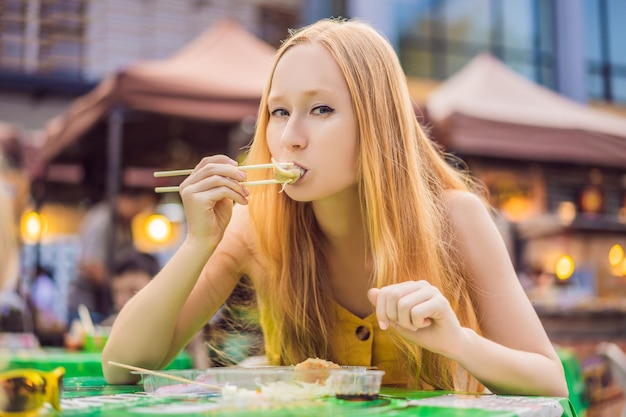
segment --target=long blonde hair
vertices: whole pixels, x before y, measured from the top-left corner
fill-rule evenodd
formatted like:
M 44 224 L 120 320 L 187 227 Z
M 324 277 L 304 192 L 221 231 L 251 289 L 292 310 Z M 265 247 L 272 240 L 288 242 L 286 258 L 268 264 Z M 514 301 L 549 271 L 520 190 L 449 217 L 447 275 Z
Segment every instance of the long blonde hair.
M 326 47 L 338 64 L 349 87 L 358 125 L 359 145 L 357 178 L 362 218 L 373 260 L 372 286 L 380 287 L 408 280 L 424 278 L 439 288 L 448 299 L 463 325 L 479 330 L 462 262 L 455 250 L 443 202 L 444 191 L 449 189 L 470 190 L 471 182 L 466 172 L 451 167 L 443 153 L 426 135 L 418 123 L 407 88 L 405 76 L 395 52 L 388 42 L 368 24 L 357 21 L 325 19 L 292 33 L 277 52 L 274 67 L 286 51 L 300 44 L 316 42 Z M 250 212 L 257 235 L 260 254 L 267 265 L 267 284 L 258 289 L 262 299 L 272 298 L 265 306 L 277 328 L 282 363 L 295 363 L 309 357 L 329 357 L 331 351 L 328 337 L 332 314 L 327 265 L 323 254 L 324 238 L 316 223 L 310 203 L 295 202 L 272 187 L 259 187 L 251 191 Z M 437 388 L 453 389 L 456 370 L 452 361 L 411 344 L 394 332 L 394 339 L 406 357 L 413 383 L 421 380 Z M 265 131 L 268 123 L 267 97 L 271 87 L 271 76 L 261 101 L 256 134 L 248 155 L 248 163 L 261 163 L 270 160 Z

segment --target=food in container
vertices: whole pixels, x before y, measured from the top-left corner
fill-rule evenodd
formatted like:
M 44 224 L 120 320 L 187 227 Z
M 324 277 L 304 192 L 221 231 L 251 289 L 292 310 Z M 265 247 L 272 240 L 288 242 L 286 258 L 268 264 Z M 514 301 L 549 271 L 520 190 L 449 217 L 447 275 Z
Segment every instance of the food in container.
M 159 396 L 202 395 L 214 396 L 220 400 L 245 405 L 250 403 L 287 402 L 302 400 L 311 400 L 336 395 L 341 399 L 360 400 L 375 399 L 378 394 L 384 371 L 370 370 L 364 367 L 350 367 L 334 369 L 325 368 L 297 370 L 292 367 L 256 367 L 252 368 L 228 367 L 203 370 L 197 369 L 159 372 L 164 375 L 143 374 L 144 391 Z M 165 375 L 177 377 L 181 379 L 198 382 L 198 384 L 180 382 L 167 377 Z

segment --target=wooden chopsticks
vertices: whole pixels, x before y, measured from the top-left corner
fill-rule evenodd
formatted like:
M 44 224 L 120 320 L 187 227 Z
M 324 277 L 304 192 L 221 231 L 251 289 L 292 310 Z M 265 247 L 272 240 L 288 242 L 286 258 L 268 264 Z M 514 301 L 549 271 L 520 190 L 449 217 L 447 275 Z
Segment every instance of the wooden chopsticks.
M 281 166 L 288 167 L 292 167 L 294 164 L 290 162 L 286 162 L 284 163 L 276 164 L 272 163 L 253 165 L 243 165 L 238 167 L 239 169 L 244 171 L 248 170 L 265 169 L 273 169 L 276 165 Z M 159 178 L 164 177 L 183 176 L 190 175 L 193 171 L 193 169 L 180 169 L 182 170 L 159 171 L 153 173 L 154 177 Z
M 294 163 L 289 162 L 277 164 L 272 163 L 253 165 L 244 165 L 237 167 L 241 170 L 269 169 L 273 169 L 277 166 L 289 167 L 293 167 Z M 154 172 L 154 177 L 158 178 L 190 175 L 193 171 L 193 169 L 179 169 L 181 170 L 158 171 Z M 282 183 L 275 179 L 269 179 L 263 180 L 241 182 L 240 184 L 247 186 L 265 185 L 272 184 L 277 184 Z M 155 187 L 155 192 L 158 193 L 179 192 L 179 186 L 162 186 L 160 187 Z
M 112 361 L 108 361 L 108 363 L 115 366 L 142 373 L 156 376 L 178 381 L 179 382 L 201 386 L 209 389 L 221 391 L 222 388 L 220 386 L 208 384 L 162 372 L 155 371 L 151 370 L 130 365 L 128 365 Z

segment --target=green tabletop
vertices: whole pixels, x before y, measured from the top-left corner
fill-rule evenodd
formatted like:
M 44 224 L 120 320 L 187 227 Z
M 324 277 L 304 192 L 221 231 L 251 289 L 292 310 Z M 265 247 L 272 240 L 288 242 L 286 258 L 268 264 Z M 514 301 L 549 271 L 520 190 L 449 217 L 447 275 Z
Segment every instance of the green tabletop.
M 420 400 L 445 398 L 452 393 L 439 391 L 414 391 L 396 388 L 383 388 L 380 397 L 373 401 L 356 402 L 341 400 L 332 397 L 309 401 L 305 403 L 291 402 L 270 408 L 252 407 L 223 409 L 211 396 L 166 398 L 144 394 L 141 385 L 113 386 L 106 384 L 103 378 L 83 378 L 68 378 L 65 384 L 62 401 L 63 416 L 90 416 L 113 417 L 181 415 L 200 416 L 243 416 L 247 417 L 266 416 L 278 417 L 331 415 L 336 416 L 356 416 L 375 415 L 393 417 L 415 416 L 430 417 L 554 417 L 546 408 L 537 407 L 532 412 L 497 409 L 494 405 L 474 408 L 461 408 L 454 406 L 442 406 L 419 404 Z M 562 417 L 577 417 L 568 399 L 494 396 L 461 396 L 460 397 L 493 399 L 506 401 L 510 398 L 557 402 L 563 409 Z M 412 403 L 416 399 L 418 403 Z
M 556 351 L 563 365 L 564 371 L 569 392 L 569 398 L 573 407 L 580 416 L 589 407 L 585 380 L 582 374 L 581 365 L 573 350 L 571 349 L 561 347 L 557 347 Z
M 60 366 L 65 368 L 65 378 L 80 377 L 99 377 L 103 376 L 102 367 L 102 354 L 98 352 L 70 351 L 58 348 L 45 348 L 43 349 L 33 349 L 17 351 L 9 353 L 9 357 L 7 369 L 31 368 L 48 371 Z M 189 355 L 183 350 L 168 367 L 168 369 L 188 369 L 192 367 L 192 362 Z

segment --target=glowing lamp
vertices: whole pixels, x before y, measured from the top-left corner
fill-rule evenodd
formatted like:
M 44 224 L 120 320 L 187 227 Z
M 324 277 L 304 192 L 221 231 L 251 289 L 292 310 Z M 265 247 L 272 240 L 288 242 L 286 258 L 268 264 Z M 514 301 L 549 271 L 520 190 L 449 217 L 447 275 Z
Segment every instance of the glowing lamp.
M 172 235 L 172 225 L 169 219 L 163 215 L 156 214 L 152 214 L 146 218 L 145 223 L 145 228 L 146 236 L 152 241 L 156 243 L 160 243 L 167 242 Z
M 621 245 L 619 244 L 614 244 L 610 249 L 608 255 L 608 259 L 611 266 L 616 267 L 620 265 L 624 259 L 624 251 Z
M 26 212 L 22 217 L 20 228 L 22 240 L 26 243 L 32 244 L 38 242 L 43 234 L 46 226 L 45 218 L 39 213 L 35 211 Z
M 572 257 L 568 255 L 563 255 L 556 260 L 555 269 L 555 274 L 559 280 L 566 280 L 571 277 L 575 269 L 575 265 L 574 261 Z
M 569 225 L 573 222 L 576 217 L 576 206 L 573 202 L 569 201 L 564 201 L 559 204 L 557 211 L 559 217 L 561 221 L 564 225 Z

